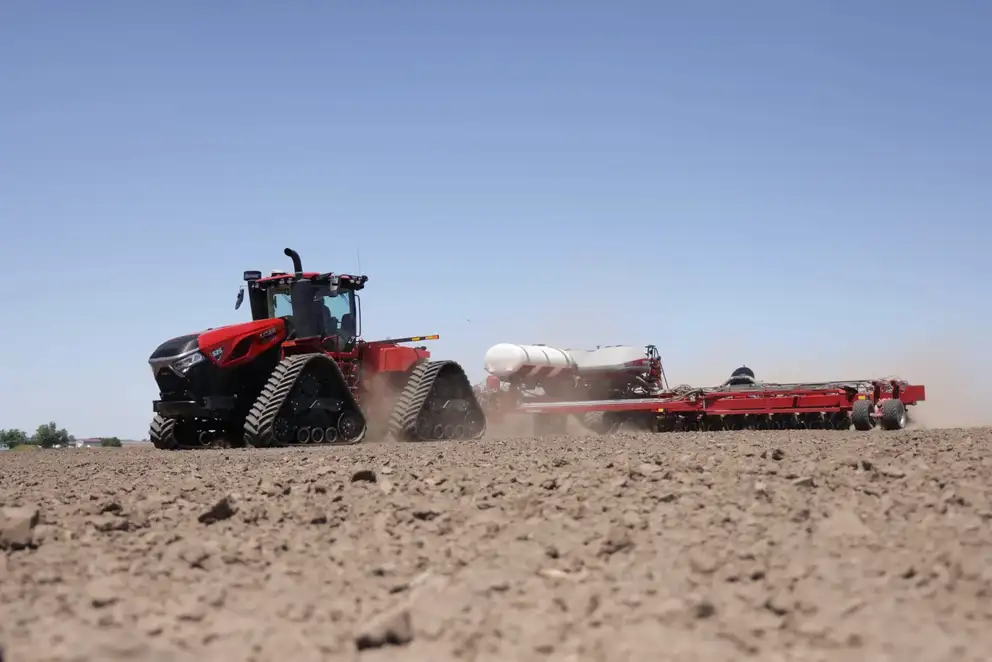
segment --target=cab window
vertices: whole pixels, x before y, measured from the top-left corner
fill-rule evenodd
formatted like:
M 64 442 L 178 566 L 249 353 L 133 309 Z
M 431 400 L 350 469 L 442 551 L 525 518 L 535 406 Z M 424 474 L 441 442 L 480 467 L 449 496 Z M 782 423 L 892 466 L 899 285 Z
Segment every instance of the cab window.
M 350 291 L 340 291 L 335 295 L 331 295 L 327 287 L 317 289 L 314 304 L 317 308 L 316 313 L 320 315 L 327 335 L 334 335 L 340 333 L 342 329 L 351 335 L 355 334 L 355 319 L 353 314 L 354 302 L 354 293 Z M 269 298 L 270 317 L 289 317 L 293 315 L 291 294 L 287 291 L 270 291 Z
M 291 298 L 288 292 L 279 292 L 270 297 L 270 316 L 274 318 L 277 317 L 286 317 L 292 315 L 292 303 Z
M 347 323 L 347 316 L 351 316 L 352 306 L 352 291 L 342 291 L 332 297 L 326 289 L 318 294 L 320 309 L 325 330 L 328 335 L 338 334 L 341 330 L 343 322 Z

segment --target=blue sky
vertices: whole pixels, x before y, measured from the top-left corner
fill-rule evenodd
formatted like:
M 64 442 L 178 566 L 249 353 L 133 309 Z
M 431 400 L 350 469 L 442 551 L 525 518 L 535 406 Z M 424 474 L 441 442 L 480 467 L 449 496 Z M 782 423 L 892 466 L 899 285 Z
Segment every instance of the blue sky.
M 992 214 L 992 5 L 979 1 L 527 2 L 108 2 L 10 2 L 0 4 L 0 266 L 8 281 L 0 339 L 0 426 L 32 429 L 51 418 L 78 435 L 144 436 L 155 391 L 146 356 L 168 337 L 246 318 L 232 307 L 242 270 L 287 267 L 282 248 L 294 246 L 312 269 L 346 271 L 361 269 L 371 277 L 363 301 L 366 338 L 438 332 L 437 355 L 459 360 L 479 379 L 486 347 L 503 340 L 577 345 L 657 342 L 674 381 L 686 381 L 706 365 L 721 375 L 744 359 L 770 379 L 770 367 L 822 359 L 815 378 L 839 377 L 841 361 L 892 356 L 884 369 L 914 379 L 908 355 L 942 342 L 956 351 L 963 371 L 990 367 L 979 336 L 988 329 L 990 218 Z

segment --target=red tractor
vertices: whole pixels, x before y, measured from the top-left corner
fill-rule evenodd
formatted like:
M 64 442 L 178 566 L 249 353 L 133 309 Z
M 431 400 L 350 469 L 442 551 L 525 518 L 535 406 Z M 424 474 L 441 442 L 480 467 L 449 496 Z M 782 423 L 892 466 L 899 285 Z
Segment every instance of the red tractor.
M 397 440 L 475 440 L 484 434 L 487 421 L 463 368 L 453 361 L 431 361 L 427 348 L 403 346 L 399 343 L 434 339 L 438 336 L 414 337 L 368 342 L 361 339 L 359 292 L 368 280 L 367 276 L 304 272 L 299 255 L 289 247 L 283 252 L 293 260 L 294 273 L 276 272 L 265 278 L 258 270 L 243 273 L 253 320 L 166 340 L 148 358 L 161 395 L 154 403 L 149 439 L 160 450 L 236 446 L 265 447 L 310 444 L 357 444 L 367 436 L 370 418 L 375 435 L 392 434 Z M 236 309 L 244 302 L 244 287 L 238 294 Z

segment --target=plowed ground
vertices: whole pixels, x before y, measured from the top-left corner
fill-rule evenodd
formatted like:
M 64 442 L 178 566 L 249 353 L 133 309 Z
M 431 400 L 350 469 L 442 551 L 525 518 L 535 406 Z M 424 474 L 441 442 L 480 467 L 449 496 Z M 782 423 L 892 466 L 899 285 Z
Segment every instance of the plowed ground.
M 0 453 L 0 639 L 6 660 L 405 660 L 740 660 L 988 660 L 992 649 L 992 468 L 991 429 L 906 431 L 898 433 L 770 432 L 508 438 L 461 444 L 380 444 L 334 449 L 165 453 L 141 449 Z

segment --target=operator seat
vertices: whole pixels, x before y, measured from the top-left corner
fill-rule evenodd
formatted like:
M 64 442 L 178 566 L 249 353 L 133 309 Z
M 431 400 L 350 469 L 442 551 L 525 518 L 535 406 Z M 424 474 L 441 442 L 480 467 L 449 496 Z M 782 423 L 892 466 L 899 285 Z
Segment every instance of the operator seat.
M 326 336 L 334 336 L 338 334 L 338 319 L 334 316 L 326 303 L 321 306 L 321 312 L 323 324 L 323 334 Z
M 337 352 L 344 351 L 347 344 L 347 339 L 344 330 L 344 326 L 343 321 L 340 327 L 338 318 L 334 317 L 330 309 L 327 304 L 323 304 L 321 308 L 324 327 L 323 339 L 321 345 L 325 351 L 332 352 Z
M 347 346 L 357 335 L 357 327 L 355 317 L 352 313 L 345 313 L 341 319 L 340 330 L 339 334 L 342 341 L 342 345 Z

